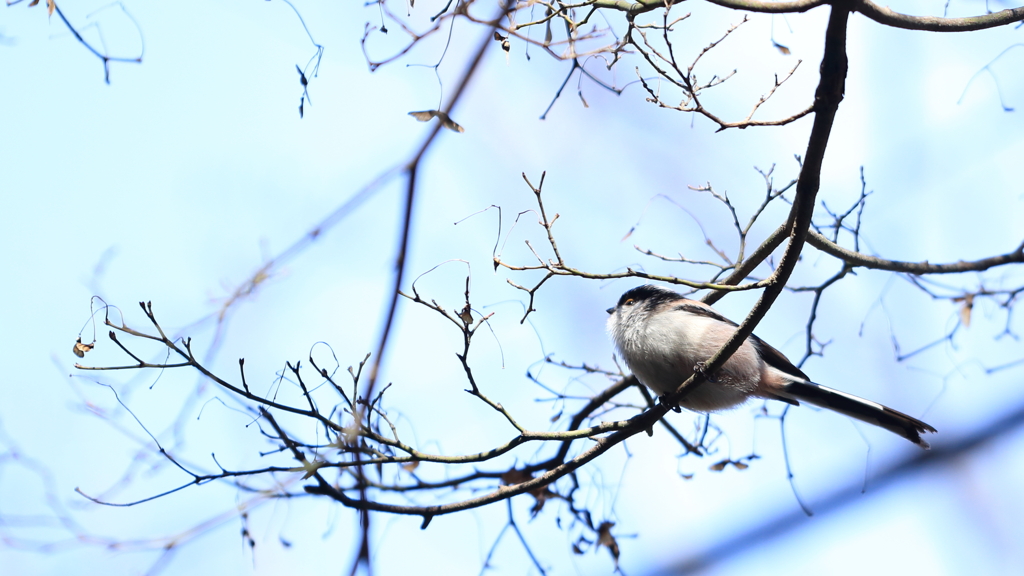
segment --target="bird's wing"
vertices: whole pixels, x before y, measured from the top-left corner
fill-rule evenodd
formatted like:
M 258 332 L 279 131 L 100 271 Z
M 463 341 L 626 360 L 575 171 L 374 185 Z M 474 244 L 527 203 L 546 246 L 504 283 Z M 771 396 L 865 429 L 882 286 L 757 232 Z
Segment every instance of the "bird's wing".
M 810 379 L 782 353 L 755 335 L 751 335 L 749 338 L 760 356 L 767 364 L 786 374 L 798 377 L 804 380 Z M 686 300 L 682 303 L 677 305 L 674 309 L 711 318 L 737 328 L 738 324 L 724 316 L 709 306 L 700 302 L 690 300 Z

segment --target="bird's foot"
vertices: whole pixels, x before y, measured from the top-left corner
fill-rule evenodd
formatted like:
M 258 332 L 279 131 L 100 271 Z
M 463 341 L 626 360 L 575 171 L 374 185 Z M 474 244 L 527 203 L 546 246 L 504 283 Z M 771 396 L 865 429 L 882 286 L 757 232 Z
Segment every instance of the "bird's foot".
M 674 412 L 679 413 L 681 412 L 681 408 L 677 402 L 673 400 L 670 400 L 670 395 L 666 394 L 658 397 L 658 403 L 664 405 Z
M 707 372 L 707 367 L 706 363 L 702 361 L 697 363 L 693 368 L 693 371 L 698 374 L 702 377 L 707 381 L 713 383 L 717 382 L 717 380 L 713 374 Z

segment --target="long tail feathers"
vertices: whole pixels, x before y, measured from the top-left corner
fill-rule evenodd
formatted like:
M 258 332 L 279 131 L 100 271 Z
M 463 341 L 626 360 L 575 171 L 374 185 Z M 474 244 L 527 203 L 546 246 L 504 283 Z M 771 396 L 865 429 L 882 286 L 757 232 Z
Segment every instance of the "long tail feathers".
M 810 382 L 791 380 L 778 392 L 793 399 L 831 410 L 888 430 L 905 438 L 925 449 L 930 449 L 929 444 L 920 438 L 923 432 L 937 432 L 933 427 L 922 421 L 877 403 L 833 389 Z

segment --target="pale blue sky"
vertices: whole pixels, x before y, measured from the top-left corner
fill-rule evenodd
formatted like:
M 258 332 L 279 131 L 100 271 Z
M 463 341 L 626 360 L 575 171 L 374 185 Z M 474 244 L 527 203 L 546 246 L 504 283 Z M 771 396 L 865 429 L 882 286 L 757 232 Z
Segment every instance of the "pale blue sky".
M 227 522 L 179 549 L 163 574 L 346 573 L 357 528 L 353 514 L 324 500 L 270 503 L 251 513 L 255 555 L 242 546 L 234 506 L 248 499 L 225 486 L 205 485 L 133 508 L 98 508 L 72 491 L 102 494 L 120 480 L 144 435 L 132 419 L 117 416 L 121 431 L 83 409 L 118 411 L 105 384 L 113 385 L 152 431 L 164 431 L 196 388 L 196 377 L 187 373 L 74 375 L 71 347 L 96 293 L 124 311 L 130 325 L 144 324 L 135 302 L 146 299 L 173 331 L 208 313 L 241 281 L 418 145 L 428 129 L 405 113 L 437 106 L 438 88 L 431 71 L 404 65 L 436 61 L 438 44 L 370 74 L 359 47 L 365 21 L 378 22 L 376 9 L 334 3 L 296 2 L 325 55 L 303 120 L 296 113 L 301 89 L 294 66 L 308 61 L 313 49 L 288 6 L 280 2 L 194 2 L 126 4 L 146 37 L 143 64 L 112 64 L 110 85 L 103 84 L 102 65 L 39 7 L 18 5 L 0 10 L 0 123 L 4 135 L 0 157 L 4 286 L 0 452 L 33 459 L 52 474 L 54 494 L 89 534 L 125 541 L 176 534 L 222 512 Z M 520 325 L 522 296 L 505 279 L 529 285 L 536 276 L 491 271 L 496 212 L 452 224 L 492 204 L 502 205 L 506 233 L 515 213 L 535 207 L 521 172 L 535 183 L 546 169 L 545 198 L 565 257 L 578 268 L 602 273 L 630 265 L 699 278 L 700 271 L 644 259 L 631 246 L 709 258 L 694 221 L 666 200 L 655 200 L 630 240 L 620 241 L 658 193 L 685 205 L 727 248 L 735 245 L 726 211 L 686 186 L 711 183 L 748 212 L 761 198 L 764 183 L 752 167 L 776 167 L 776 183 L 793 178 L 810 124 L 717 133 L 707 121 L 653 107 L 636 84 L 617 97 L 584 81 L 585 109 L 572 82 L 545 121 L 539 120 L 569 66 L 514 43 L 509 64 L 496 45 L 454 116 L 466 133 L 443 132 L 422 171 L 408 279 L 450 258 L 470 261 L 474 307 L 492 313 L 496 338 L 482 333 L 472 354 L 487 391 L 533 429 L 548 429 L 553 410 L 525 373 L 529 368 L 550 386 L 580 393 L 605 381 L 534 364 L 548 353 L 568 362 L 612 366 L 603 313 L 633 281 L 602 283 L 557 278 L 539 293 L 532 325 Z M 957 105 L 972 74 L 1021 37 L 1013 28 L 949 36 L 891 31 L 855 15 L 850 26 L 850 77 L 825 162 L 821 199 L 841 209 L 857 199 L 861 165 L 873 193 L 865 210 L 864 250 L 897 259 L 947 261 L 1006 252 L 1020 244 L 1024 212 L 1022 113 L 1002 111 L 991 77 L 980 77 Z M 1024 480 L 1019 430 L 956 461 L 877 487 L 870 477 L 917 449 L 900 439 L 824 411 L 792 410 L 787 435 L 798 488 L 812 508 L 834 491 L 867 483 L 867 493 L 849 506 L 816 516 L 781 538 L 710 568 L 707 574 L 816 573 L 999 573 L 1024 561 L 1017 490 Z M 899 277 L 864 271 L 826 292 L 815 334 L 831 346 L 804 367 L 817 381 L 894 406 L 937 426 L 934 444 L 951 443 L 1024 402 L 1021 367 L 985 375 L 983 369 L 1024 357 L 1020 342 L 998 335 L 1005 318 L 995 306 L 982 302 L 957 340 L 900 364 L 893 360 L 892 333 L 907 351 L 937 339 L 956 322 L 957 307 L 929 300 Z M 679 449 L 665 434 L 636 438 L 582 474 L 607 489 L 582 495 L 594 513 L 617 522 L 624 571 L 632 576 L 663 570 L 767 519 L 799 510 L 785 475 L 776 423 L 755 418 L 759 403 L 715 417 L 728 436 L 721 455 L 761 454 L 748 471 L 707 472 L 708 460 L 676 459 Z M 244 356 L 251 386 L 269 389 L 286 360 L 304 359 L 315 341 L 330 342 L 343 367 L 358 362 L 374 345 L 389 279 L 402 183 L 394 181 L 286 266 L 235 312 L 214 368 L 231 377 Z M 411 438 L 432 449 L 459 454 L 509 440 L 513 430 L 465 393 L 455 332 L 425 309 L 404 304 L 385 379 L 393 383 L 392 410 Z M 764 110 L 768 116 L 806 108 L 815 82 L 826 9 L 775 22 L 776 39 L 794 50 L 787 58 L 769 44 L 770 16 L 756 16 L 708 59 L 706 75 L 739 69 L 716 102 L 728 116 L 743 116 L 773 78 L 804 59 L 798 74 Z M 436 520 L 423 532 L 417 519 L 377 516 L 377 574 L 404 574 L 430 565 L 447 574 L 477 574 L 506 512 L 501 505 Z M 180 453 L 199 467 L 258 465 L 257 451 L 267 448 L 245 416 L 213 401 L 209 388 L 184 419 L 189 433 Z M 51 554 L 0 544 L 4 574 L 143 573 L 158 555 L 72 543 Z M 528 498 L 513 503 L 526 537 L 554 574 L 610 574 L 607 553 L 570 554 L 577 532 L 556 528 L 557 502 L 528 522 Z M 0 514 L 49 515 L 38 475 L 9 459 L 0 470 Z M 809 297 L 787 293 L 756 332 L 792 357 L 799 357 Z M 742 16 L 693 2 L 684 45 L 700 47 Z M 112 501 L 138 499 L 188 480 L 172 470 L 141 465 Z M 449 308 L 460 305 L 466 265 L 450 262 L 417 285 Z M 1023 49 L 995 64 L 1008 105 L 1024 110 Z M 513 231 L 502 253 L 510 262 L 531 263 L 523 239 L 543 248 L 544 237 L 528 213 Z M 99 14 L 111 51 L 137 54 L 137 39 L 115 7 Z M 461 23 L 441 72 L 448 89 L 480 32 Z M 68 541 L 71 531 L 6 524 L 0 533 L 10 543 Z M 519 544 L 507 535 L 492 563 L 498 574 L 522 574 L 531 568 Z M 794 282 L 817 282 L 835 272 L 834 263 L 809 247 Z M 1020 285 L 1020 268 L 947 282 L 971 286 Z M 89 364 L 124 362 L 103 331 Z M 718 309 L 739 320 L 754 301 L 750 294 L 725 298 Z M 79 23 L 103 3 L 69 2 L 61 7 Z M 940 14 L 941 4 L 891 5 L 916 14 Z M 762 236 L 785 216 L 778 206 L 757 230 Z M 210 345 L 210 330 L 189 331 L 197 350 Z M 950 6 L 954 15 L 983 11 L 975 2 Z M 635 77 L 631 63 L 614 72 L 619 85 Z M 693 415 L 670 415 L 676 426 L 689 431 Z M 437 2 L 418 2 L 415 9 L 434 14 Z

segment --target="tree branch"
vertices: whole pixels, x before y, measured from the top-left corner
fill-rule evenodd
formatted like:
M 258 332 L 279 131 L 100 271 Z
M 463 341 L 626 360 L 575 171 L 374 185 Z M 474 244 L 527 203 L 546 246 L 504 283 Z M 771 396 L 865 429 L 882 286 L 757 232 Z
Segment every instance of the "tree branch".
M 948 18 L 925 16 L 914 16 L 898 13 L 886 7 L 879 6 L 868 0 L 858 0 L 854 10 L 881 24 L 903 29 L 939 32 L 964 32 L 997 27 L 1024 20 L 1024 7 L 1016 7 L 985 15 L 960 18 Z
M 804 12 L 825 4 L 830 3 L 826 0 L 796 0 L 785 2 L 774 2 L 758 0 L 708 0 L 710 3 L 727 8 L 752 12 L 765 13 L 793 13 Z
M 791 239 L 775 272 L 768 279 L 768 284 L 758 302 L 727 343 L 702 366 L 701 370 L 682 383 L 675 393 L 667 396 L 666 403 L 676 403 L 718 369 L 722 367 L 731 355 L 743 344 L 783 290 L 798 260 L 810 227 L 817 193 L 820 186 L 820 175 L 825 151 L 838 107 L 843 98 L 848 63 L 845 48 L 847 23 L 850 11 L 847 6 L 833 5 L 826 33 L 824 56 L 820 67 L 820 81 L 815 94 L 815 117 L 791 212 L 786 225 Z
M 1013 263 L 1024 263 L 1024 242 L 1012 252 L 1006 254 L 984 258 L 973 261 L 962 261 L 950 263 L 932 264 L 926 261 L 922 262 L 909 262 L 885 259 L 853 251 L 838 245 L 819 233 L 810 230 L 807 242 L 816 248 L 845 262 L 851 266 L 913 274 L 943 274 L 982 271 L 998 266 Z

